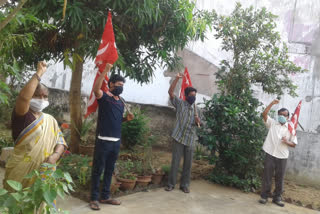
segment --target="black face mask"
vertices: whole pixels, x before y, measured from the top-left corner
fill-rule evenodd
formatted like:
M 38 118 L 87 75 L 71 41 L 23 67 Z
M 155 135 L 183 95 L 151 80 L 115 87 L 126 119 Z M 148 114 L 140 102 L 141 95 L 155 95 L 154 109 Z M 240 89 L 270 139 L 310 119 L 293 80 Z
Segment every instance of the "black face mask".
M 195 102 L 196 98 L 195 96 L 187 96 L 186 99 L 187 102 L 191 105 Z
M 115 86 L 113 90 L 111 91 L 114 96 L 119 96 L 123 91 L 123 86 Z

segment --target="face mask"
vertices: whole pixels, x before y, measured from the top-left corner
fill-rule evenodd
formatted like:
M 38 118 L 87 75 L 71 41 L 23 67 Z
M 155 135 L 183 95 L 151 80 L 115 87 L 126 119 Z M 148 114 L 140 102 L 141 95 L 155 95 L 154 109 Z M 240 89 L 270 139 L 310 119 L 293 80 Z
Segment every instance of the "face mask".
M 285 124 L 287 121 L 286 117 L 282 115 L 278 115 L 278 122 L 282 124 Z
M 195 102 L 196 98 L 195 96 L 187 96 L 186 99 L 187 102 L 191 105 Z
M 111 91 L 114 96 L 119 96 L 123 91 L 123 86 L 115 86 L 115 88 Z
M 30 101 L 30 106 L 31 110 L 33 110 L 35 112 L 42 112 L 42 110 L 49 106 L 49 102 L 47 100 L 39 99 L 32 98 Z

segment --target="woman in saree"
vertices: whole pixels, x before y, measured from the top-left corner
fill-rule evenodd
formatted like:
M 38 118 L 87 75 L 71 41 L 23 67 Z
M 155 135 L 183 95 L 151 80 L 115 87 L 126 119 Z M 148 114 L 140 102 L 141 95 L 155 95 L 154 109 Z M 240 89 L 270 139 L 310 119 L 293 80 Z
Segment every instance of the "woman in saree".
M 41 111 L 49 105 L 48 98 L 48 89 L 40 83 L 41 77 L 46 71 L 46 66 L 45 62 L 39 62 L 37 66 L 37 71 L 27 83 L 20 92 L 17 98 L 15 107 L 12 113 L 12 136 L 15 142 L 14 150 L 9 159 L 6 165 L 5 178 L 2 183 L 6 189 L 10 189 L 6 181 L 9 180 L 14 180 L 22 183 L 23 187 L 27 187 L 32 185 L 32 180 L 24 178 L 25 176 L 34 170 L 40 170 L 42 163 L 56 164 L 57 160 L 59 160 L 67 147 L 61 131 L 60 130 L 57 121 L 50 115 L 43 113 Z

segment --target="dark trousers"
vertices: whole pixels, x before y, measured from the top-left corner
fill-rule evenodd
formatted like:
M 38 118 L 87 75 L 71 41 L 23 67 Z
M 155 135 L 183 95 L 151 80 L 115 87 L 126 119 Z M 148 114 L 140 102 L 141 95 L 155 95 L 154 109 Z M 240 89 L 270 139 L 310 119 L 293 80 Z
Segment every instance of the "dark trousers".
M 281 199 L 281 195 L 283 192 L 283 188 L 285 171 L 286 167 L 287 159 L 280 159 L 272 156 L 266 153 L 266 155 L 264 165 L 264 170 L 262 180 L 262 188 L 261 197 L 265 199 L 272 195 L 271 194 L 272 178 L 274 174 L 275 176 L 275 189 L 273 195 L 273 200 L 277 200 Z
M 104 170 L 103 183 L 101 192 L 100 197 L 101 200 L 109 199 L 111 181 L 116 161 L 118 157 L 120 146 L 121 141 L 114 142 L 97 139 L 96 141 L 94 155 L 92 170 L 91 189 L 91 201 L 97 201 L 99 197 L 100 178 L 103 170 Z
M 173 187 L 175 187 L 180 163 L 181 156 L 183 155 L 184 159 L 183 165 L 183 169 L 180 182 L 180 187 L 189 187 L 190 183 L 191 171 L 193 155 L 193 147 L 187 146 L 184 145 L 175 141 L 174 140 L 172 147 L 172 154 L 171 169 L 169 175 L 168 182 L 168 186 Z

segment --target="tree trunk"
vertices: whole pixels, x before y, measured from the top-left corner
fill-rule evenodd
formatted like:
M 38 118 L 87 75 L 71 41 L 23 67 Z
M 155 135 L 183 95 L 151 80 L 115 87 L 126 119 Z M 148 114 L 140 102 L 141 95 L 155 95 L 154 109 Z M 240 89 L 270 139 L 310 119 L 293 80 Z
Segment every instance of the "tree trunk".
M 72 77 L 71 81 L 69 97 L 70 112 L 71 122 L 74 125 L 71 125 L 71 138 L 70 149 L 72 153 L 79 153 L 79 150 L 80 136 L 76 129 L 80 130 L 82 125 L 82 121 L 81 100 L 81 87 L 83 68 L 83 61 L 81 61 L 75 57 L 76 61 L 75 69 L 72 73 Z

